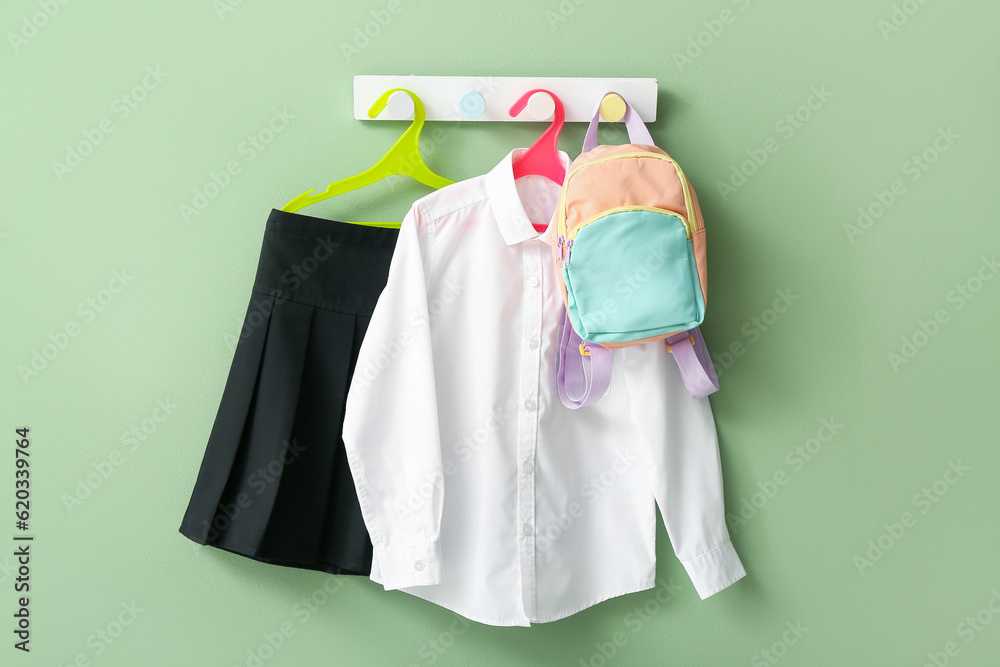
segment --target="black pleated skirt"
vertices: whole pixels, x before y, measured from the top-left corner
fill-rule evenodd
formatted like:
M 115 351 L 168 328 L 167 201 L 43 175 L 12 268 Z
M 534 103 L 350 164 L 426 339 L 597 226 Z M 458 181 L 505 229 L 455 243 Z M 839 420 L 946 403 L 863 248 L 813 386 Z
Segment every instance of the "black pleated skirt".
M 258 269 L 246 316 L 216 418 L 180 532 L 197 543 L 210 545 L 265 562 L 342 574 L 370 574 L 373 547 L 364 524 L 341 436 L 346 396 L 360 345 L 378 297 L 385 285 L 398 230 L 353 225 L 273 209 L 267 222 Z

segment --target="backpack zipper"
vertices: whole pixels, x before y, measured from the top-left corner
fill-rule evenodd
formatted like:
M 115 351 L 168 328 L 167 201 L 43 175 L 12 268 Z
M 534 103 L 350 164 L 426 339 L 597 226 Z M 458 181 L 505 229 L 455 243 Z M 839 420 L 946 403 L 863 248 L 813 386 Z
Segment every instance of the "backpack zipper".
M 562 191 L 560 195 L 557 219 L 557 233 L 561 232 L 563 238 L 566 234 L 566 222 L 565 199 L 571 177 L 585 167 L 613 160 L 633 158 L 651 158 L 660 159 L 672 164 L 676 170 L 681 183 L 686 208 L 689 213 L 694 213 L 693 205 L 686 177 L 678 163 L 667 156 L 646 151 L 622 153 L 592 160 L 579 165 L 567 174 Z M 685 227 L 692 233 L 697 231 L 697 219 L 695 214 L 693 223 L 688 223 L 686 216 L 679 216 L 685 223 Z M 558 252 L 561 256 L 561 246 Z
M 673 216 L 680 219 L 685 229 L 687 238 L 690 239 L 693 233 L 692 226 L 683 214 L 673 210 L 664 208 L 641 206 L 621 206 L 605 210 L 579 224 L 570 232 L 565 244 L 566 253 L 564 266 L 569 266 L 572 246 L 576 237 L 581 229 L 609 215 L 624 211 L 648 211 Z M 563 258 L 564 236 L 559 235 L 557 242 L 557 264 L 561 263 Z

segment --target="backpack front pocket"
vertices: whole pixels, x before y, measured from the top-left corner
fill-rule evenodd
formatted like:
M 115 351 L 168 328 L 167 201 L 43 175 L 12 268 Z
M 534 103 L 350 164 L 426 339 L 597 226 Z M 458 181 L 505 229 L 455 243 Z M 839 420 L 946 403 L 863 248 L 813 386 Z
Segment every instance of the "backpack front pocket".
M 574 329 L 585 341 L 597 343 L 626 342 L 690 329 L 702 324 L 705 309 L 692 242 L 690 225 L 683 215 L 673 211 L 648 207 L 618 207 L 588 220 L 571 230 L 567 243 L 568 254 L 562 268 L 567 297 L 567 310 Z

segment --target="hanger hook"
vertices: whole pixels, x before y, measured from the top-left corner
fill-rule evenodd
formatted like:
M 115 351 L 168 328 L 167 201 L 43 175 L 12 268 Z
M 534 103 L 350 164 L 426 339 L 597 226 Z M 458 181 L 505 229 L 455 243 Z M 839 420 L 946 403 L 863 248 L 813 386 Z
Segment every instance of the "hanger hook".
M 414 170 L 422 165 L 419 149 L 419 139 L 426 117 L 425 107 L 419 97 L 413 92 L 404 88 L 395 88 L 387 91 L 380 96 L 368 111 L 369 118 L 376 118 L 386 107 L 390 96 L 397 92 L 404 92 L 412 99 L 414 107 L 413 120 L 411 124 L 395 143 L 383 159 L 388 160 L 391 155 L 395 157 L 394 167 L 400 173 L 412 175 Z
M 419 127 L 423 125 L 426 116 L 424 105 L 418 96 L 410 90 L 402 88 L 395 88 L 387 91 L 378 98 L 369 110 L 368 114 L 370 118 L 375 118 L 384 110 L 387 105 L 389 97 L 396 92 L 404 92 L 412 99 L 414 106 L 414 116 L 411 128 L 415 126 Z
M 554 110 L 552 127 L 556 129 L 557 134 L 563 125 L 565 120 L 565 114 L 563 105 L 558 96 L 548 90 L 539 88 L 530 90 L 522 95 L 509 109 L 509 116 L 516 117 L 523 111 L 527 104 L 529 99 L 535 94 L 540 92 L 549 95 L 553 101 L 555 110 Z

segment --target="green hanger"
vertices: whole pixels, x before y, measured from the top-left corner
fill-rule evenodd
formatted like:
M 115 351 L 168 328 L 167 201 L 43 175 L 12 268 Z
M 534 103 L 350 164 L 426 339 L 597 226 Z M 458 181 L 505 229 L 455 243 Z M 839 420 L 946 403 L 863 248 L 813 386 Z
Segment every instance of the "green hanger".
M 312 195 L 315 190 L 310 190 L 298 196 L 286 204 L 281 210 L 288 212 L 295 212 L 309 205 L 374 183 L 386 177 L 394 175 L 406 175 L 430 187 L 437 189 L 453 183 L 430 170 L 424 162 L 419 152 L 419 137 L 425 121 L 425 108 L 419 97 L 409 90 L 399 88 L 386 91 L 374 104 L 368 112 L 369 118 L 375 118 L 384 109 L 391 94 L 398 91 L 406 93 L 412 98 L 414 105 L 414 119 L 411 125 L 382 158 L 370 168 L 354 176 L 330 184 L 324 192 Z M 376 227 L 400 228 L 400 222 L 355 222 L 349 223 Z

